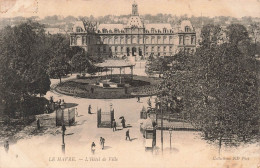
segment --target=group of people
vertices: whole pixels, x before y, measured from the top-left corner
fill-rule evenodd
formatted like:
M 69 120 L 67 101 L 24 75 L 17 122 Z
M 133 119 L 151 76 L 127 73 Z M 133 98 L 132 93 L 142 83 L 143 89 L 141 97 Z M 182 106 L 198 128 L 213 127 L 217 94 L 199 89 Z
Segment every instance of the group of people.
M 100 137 L 100 141 L 101 149 L 103 150 L 104 149 L 105 139 L 106 138 Z M 91 150 L 92 154 L 95 154 L 95 150 L 96 146 L 95 142 L 92 142 L 91 146 Z

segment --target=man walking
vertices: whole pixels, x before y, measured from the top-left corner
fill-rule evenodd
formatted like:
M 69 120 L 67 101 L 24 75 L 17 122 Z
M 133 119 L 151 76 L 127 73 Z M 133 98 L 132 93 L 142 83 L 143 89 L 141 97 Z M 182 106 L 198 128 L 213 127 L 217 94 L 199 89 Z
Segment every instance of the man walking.
M 88 110 L 88 114 L 92 114 L 91 111 L 91 105 L 89 105 Z
M 95 152 L 95 146 L 96 146 L 94 142 L 92 142 L 91 149 L 92 154 L 96 153 Z
M 130 142 L 131 141 L 129 133 L 129 128 L 126 132 L 126 141 L 128 138 Z
M 117 130 L 116 127 L 116 123 L 115 118 L 112 123 L 113 131 L 113 132 Z
M 126 120 L 123 118 L 122 117 L 121 124 L 122 122 L 122 127 L 125 128 L 126 128 L 125 124 Z
M 137 100 L 137 102 L 140 103 L 140 97 L 138 95 Z

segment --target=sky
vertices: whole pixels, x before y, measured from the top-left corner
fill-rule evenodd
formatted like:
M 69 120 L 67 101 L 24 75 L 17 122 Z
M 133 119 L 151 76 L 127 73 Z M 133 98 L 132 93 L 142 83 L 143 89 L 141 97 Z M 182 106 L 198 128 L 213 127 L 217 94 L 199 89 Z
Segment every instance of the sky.
M 11 17 L 22 16 L 27 17 L 34 16 L 38 16 L 43 19 L 46 16 L 56 15 L 60 15 L 65 17 L 71 15 L 76 17 L 81 16 L 88 16 L 92 15 L 96 17 L 110 14 L 112 15 L 131 14 L 131 5 L 134 0 L 0 0 L 0 17 Z M 218 16 L 230 16 L 239 18 L 245 16 L 260 17 L 260 0 L 136 0 L 139 10 L 139 15 L 148 14 L 155 15 L 159 13 L 176 15 L 178 16 L 186 14 L 189 16 L 207 16 L 211 17 Z

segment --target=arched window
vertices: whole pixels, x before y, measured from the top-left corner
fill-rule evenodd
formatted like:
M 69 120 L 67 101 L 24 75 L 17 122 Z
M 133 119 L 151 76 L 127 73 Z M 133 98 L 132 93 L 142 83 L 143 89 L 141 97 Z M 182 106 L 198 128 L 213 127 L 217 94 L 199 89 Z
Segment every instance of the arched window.
M 172 44 L 173 44 L 173 37 L 171 35 L 169 38 L 169 43 Z
M 151 39 L 151 43 L 154 44 L 155 44 L 155 37 L 152 37 Z
M 112 44 L 112 38 L 108 38 L 108 44 Z
M 118 42 L 118 40 L 119 42 L 118 37 L 114 37 L 116 38 L 113 40 L 115 40 L 115 44 L 120 44 Z
M 76 45 L 82 45 L 82 38 L 79 36 L 77 36 L 76 39 Z
M 190 32 L 191 30 L 189 26 L 185 26 L 185 32 Z
M 145 39 L 145 43 L 148 44 L 149 44 L 149 38 L 147 36 Z
M 135 37 L 132 38 L 132 43 L 136 44 L 137 42 L 137 38 Z
M 187 36 L 183 39 L 185 40 L 184 43 L 186 45 L 190 45 L 191 40 L 190 42 L 190 36 Z

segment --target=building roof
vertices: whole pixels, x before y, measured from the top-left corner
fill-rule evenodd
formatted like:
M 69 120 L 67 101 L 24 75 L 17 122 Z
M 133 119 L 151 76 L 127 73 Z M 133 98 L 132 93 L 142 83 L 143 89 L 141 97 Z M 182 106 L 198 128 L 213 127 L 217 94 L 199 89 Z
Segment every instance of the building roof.
M 126 67 L 130 67 L 135 66 L 135 63 L 130 61 L 122 60 L 105 60 L 105 62 L 99 63 L 95 65 L 95 66 L 103 68 L 115 68 Z
M 185 27 L 187 26 L 190 27 L 191 30 L 194 31 L 194 29 L 190 21 L 188 20 L 183 20 L 180 25 L 180 31 L 184 31 L 183 32 L 185 31 Z
M 83 21 L 76 21 L 73 27 L 73 32 L 76 32 L 76 28 L 79 27 L 84 31 L 86 31 L 85 27 L 83 23 Z
M 102 31 L 102 29 L 107 29 L 109 31 L 110 30 L 114 31 L 114 29 L 124 30 L 124 25 L 122 24 L 101 24 L 98 26 L 98 30 Z
M 168 30 L 171 30 L 172 28 L 172 26 L 170 24 L 166 23 L 157 23 L 153 24 L 145 24 L 146 31 L 147 30 L 151 31 L 152 27 L 153 28 L 156 30 L 160 30 L 162 32 L 164 27 L 165 28 Z
M 128 21 L 127 25 L 126 26 L 130 28 L 132 27 L 136 27 L 141 28 L 143 27 L 143 23 L 140 18 L 139 16 L 131 16 Z

